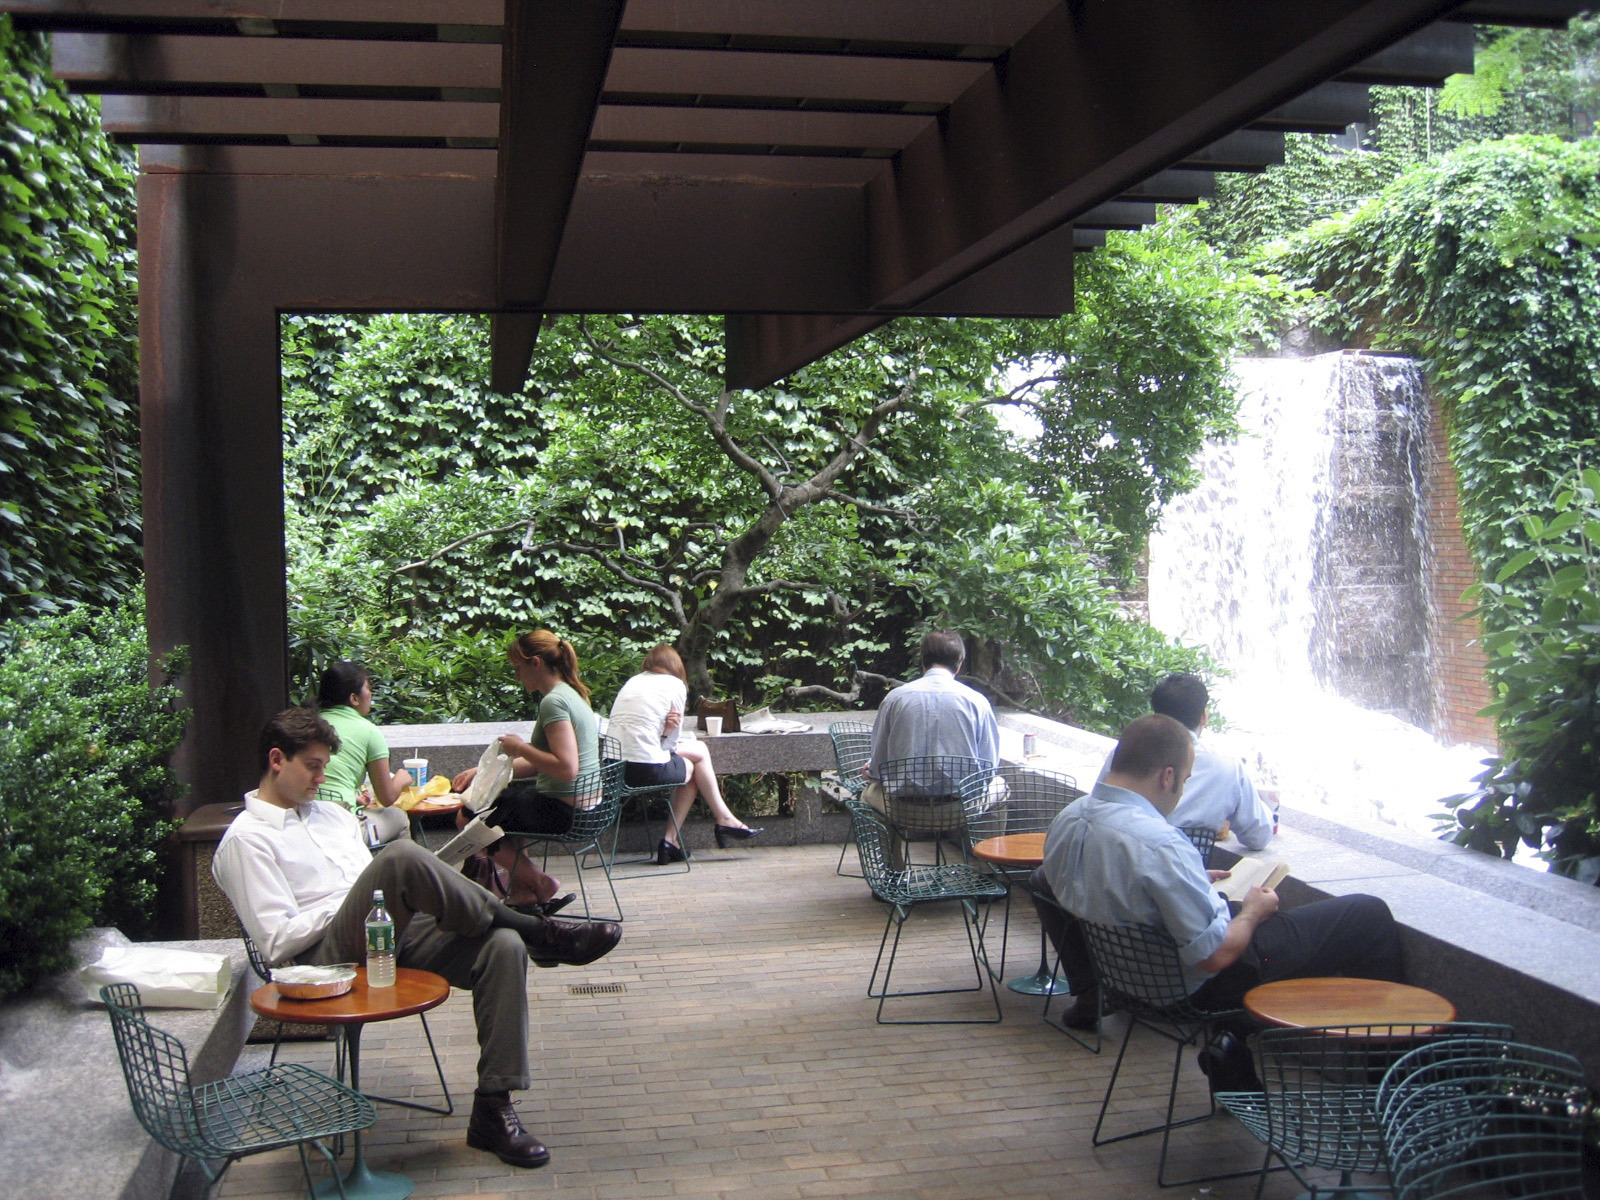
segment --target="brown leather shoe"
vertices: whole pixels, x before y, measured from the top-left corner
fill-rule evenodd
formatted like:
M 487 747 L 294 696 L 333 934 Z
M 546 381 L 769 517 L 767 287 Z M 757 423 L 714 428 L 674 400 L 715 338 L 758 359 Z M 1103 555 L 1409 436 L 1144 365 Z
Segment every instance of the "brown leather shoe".
M 617 923 L 602 921 L 581 921 L 547 918 L 539 934 L 523 936 L 532 960 L 539 967 L 553 967 L 562 964 L 580 966 L 593 962 L 611 951 L 621 939 L 621 928 Z
M 476 1093 L 467 1133 L 467 1144 L 472 1148 L 489 1151 L 509 1165 L 530 1168 L 542 1166 L 549 1161 L 551 1155 L 543 1143 L 525 1130 L 507 1093 L 488 1095 Z
M 1066 1028 L 1076 1030 L 1089 1030 L 1097 1027 L 1101 1013 L 1098 987 L 1093 987 L 1075 995 L 1073 1004 L 1062 1017 L 1062 1023 Z

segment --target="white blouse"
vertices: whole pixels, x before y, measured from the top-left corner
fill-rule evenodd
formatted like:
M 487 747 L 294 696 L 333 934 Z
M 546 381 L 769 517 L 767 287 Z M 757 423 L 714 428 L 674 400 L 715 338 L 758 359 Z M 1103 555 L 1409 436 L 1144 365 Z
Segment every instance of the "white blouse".
M 619 740 L 623 761 L 658 764 L 667 762 L 678 739 L 676 729 L 669 735 L 663 731 L 668 712 L 675 709 L 682 715 L 686 705 L 687 689 L 683 681 L 672 675 L 645 671 L 630 678 L 619 691 L 611 709 L 607 732 Z

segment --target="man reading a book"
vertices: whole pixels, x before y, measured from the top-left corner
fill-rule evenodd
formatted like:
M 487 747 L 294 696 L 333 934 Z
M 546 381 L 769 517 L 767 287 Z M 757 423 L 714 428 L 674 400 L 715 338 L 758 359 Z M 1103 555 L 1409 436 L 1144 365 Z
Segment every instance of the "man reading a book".
M 1215 888 L 1229 873 L 1207 870 L 1191 841 L 1167 819 L 1182 797 L 1195 753 L 1189 730 L 1171 717 L 1156 714 L 1137 719 L 1122 732 L 1105 779 L 1059 814 L 1047 834 L 1043 864 L 1035 876 L 1074 918 L 1110 925 L 1145 925 L 1165 930 L 1175 942 L 1191 994 L 1204 1009 L 1237 1008 L 1245 992 L 1260 982 L 1337 974 L 1401 982 L 1402 966 L 1398 932 L 1385 902 L 1365 894 L 1336 897 L 1280 913 L 1277 892 L 1250 887 L 1234 912 Z M 1082 1021 L 1099 1006 L 1087 947 L 1074 921 L 1050 922 L 1077 1000 L 1069 1015 Z M 1202 1056 L 1201 1063 L 1216 1090 L 1254 1087 L 1249 1054 L 1241 1038 L 1225 1034 Z M 1042 917 L 1057 911 L 1041 906 Z
M 314 710 L 288 709 L 275 716 L 262 731 L 258 748 L 262 777 L 217 846 L 212 874 L 268 962 L 277 966 L 292 958 L 311 965 L 361 960 L 365 950 L 365 917 L 379 888 L 396 925 L 398 965 L 436 972 L 454 986 L 471 990 L 479 1045 L 478 1084 L 467 1134 L 468 1145 L 489 1151 L 513 1166 L 538 1167 L 550 1159 L 544 1144 L 523 1128 L 508 1093 L 530 1087 L 526 974 L 530 956 L 539 966 L 584 965 L 611 951 L 620 937 L 619 927 L 610 922 L 576 922 L 519 913 L 411 840 L 396 841 L 371 855 L 353 813 L 338 804 L 316 798 L 326 764 L 339 747 L 338 734 Z

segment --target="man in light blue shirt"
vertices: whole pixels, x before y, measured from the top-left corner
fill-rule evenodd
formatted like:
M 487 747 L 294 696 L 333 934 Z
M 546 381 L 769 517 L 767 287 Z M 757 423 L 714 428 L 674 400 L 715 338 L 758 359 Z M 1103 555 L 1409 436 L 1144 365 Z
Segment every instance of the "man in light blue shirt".
M 1058 814 L 1046 837 L 1043 864 L 1032 880 L 1037 891 L 1051 895 L 1076 919 L 1061 923 L 1058 910 L 1042 904 L 1039 912 L 1059 950 L 1077 1001 L 1068 1016 L 1079 1024 L 1090 1024 L 1100 1005 L 1093 969 L 1077 920 L 1117 926 L 1145 925 L 1166 931 L 1174 940 L 1190 992 L 1202 1007 L 1216 1010 L 1237 1008 L 1250 986 L 1279 979 L 1345 974 L 1401 982 L 1402 965 L 1398 933 L 1386 904 L 1373 896 L 1339 896 L 1280 913 L 1277 892 L 1252 887 L 1235 913 L 1212 886 L 1228 872 L 1207 871 L 1194 845 L 1169 820 L 1181 800 L 1195 755 L 1189 730 L 1170 717 L 1156 714 L 1134 720 L 1123 732 L 1104 781 Z M 1201 1064 L 1218 1090 L 1250 1085 L 1254 1075 L 1243 1039 L 1224 1035 Z
M 1217 832 L 1226 824 L 1237 839 L 1250 850 L 1264 849 L 1274 835 L 1274 814 L 1258 793 L 1239 759 L 1196 746 L 1193 767 L 1181 799 L 1168 820 L 1177 828 L 1199 827 Z M 1209 697 L 1205 684 L 1197 675 L 1180 673 L 1166 676 L 1152 692 L 1151 710 L 1178 720 L 1196 739 L 1207 724 Z M 1109 754 L 1098 779 L 1104 780 L 1112 765 Z
M 865 771 L 869 779 L 884 782 L 884 765 L 900 760 L 931 756 L 957 757 L 992 767 L 998 763 L 998 729 L 993 709 L 985 696 L 955 678 L 965 659 L 963 640 L 953 632 L 935 630 L 924 636 L 921 649 L 922 677 L 890 691 L 880 705 L 873 725 L 871 753 Z M 954 794 L 961 779 L 943 781 L 949 786 L 920 788 L 924 795 L 936 790 Z

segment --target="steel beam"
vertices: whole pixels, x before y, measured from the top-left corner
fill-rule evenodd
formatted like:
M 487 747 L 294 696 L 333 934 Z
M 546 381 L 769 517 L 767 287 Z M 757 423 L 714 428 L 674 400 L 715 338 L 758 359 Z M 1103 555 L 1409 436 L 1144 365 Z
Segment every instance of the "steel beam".
M 757 389 L 769 385 L 890 320 L 884 315 L 846 316 L 765 314 L 729 314 L 725 320 L 725 376 L 727 387 Z
M 495 208 L 497 308 L 528 312 L 543 307 L 570 211 L 624 0 L 506 0 Z M 539 321 L 523 318 L 497 323 L 491 339 L 491 381 L 496 391 L 519 392 L 531 359 Z

